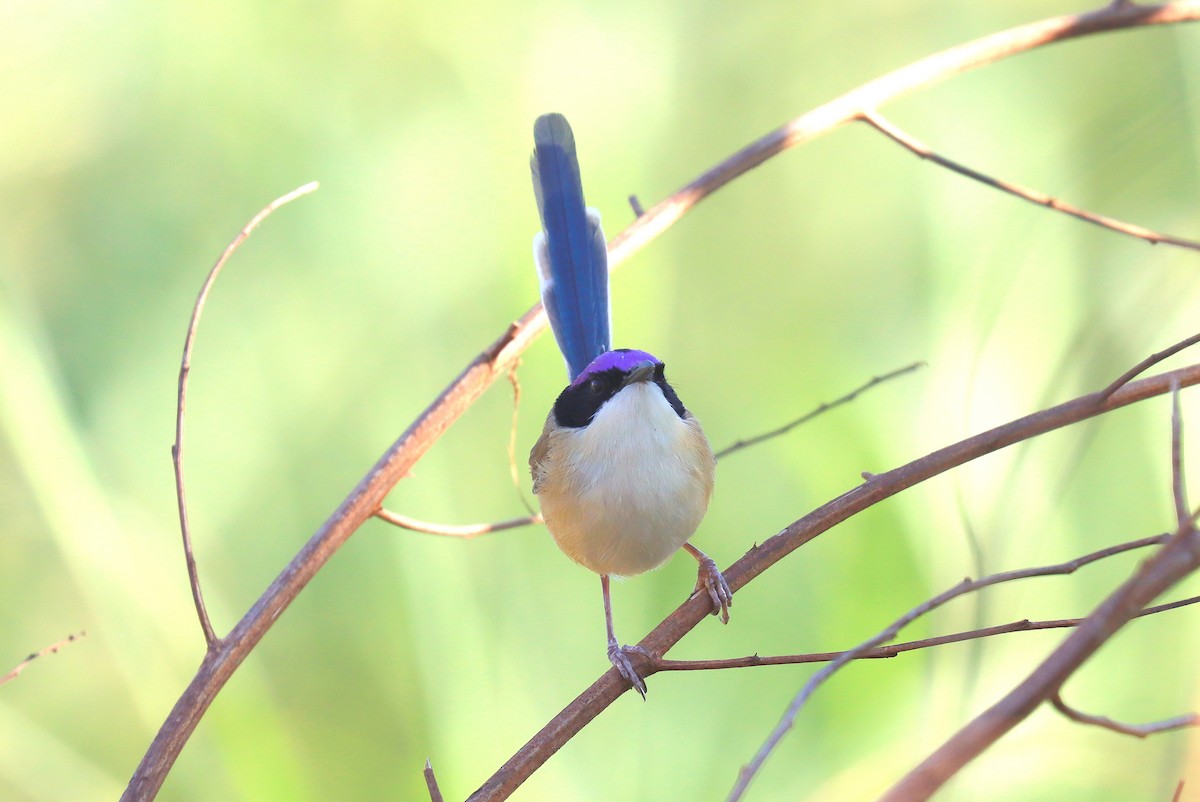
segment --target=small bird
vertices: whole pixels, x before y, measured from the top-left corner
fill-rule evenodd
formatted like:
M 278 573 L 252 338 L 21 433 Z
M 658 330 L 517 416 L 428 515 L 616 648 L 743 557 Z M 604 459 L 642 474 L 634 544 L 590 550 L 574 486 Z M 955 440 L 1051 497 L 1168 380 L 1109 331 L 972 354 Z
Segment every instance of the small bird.
M 706 512 L 714 482 L 716 458 L 698 420 L 686 409 L 665 376 L 665 363 L 644 350 L 611 349 L 607 249 L 598 211 L 585 206 L 573 132 L 562 114 L 539 116 L 534 127 L 535 148 L 531 161 L 534 190 L 544 230 L 534 237 L 533 250 L 544 308 L 567 365 L 570 383 L 556 399 L 529 459 L 535 494 L 539 496 L 544 522 L 560 548 L 571 559 L 600 575 L 607 628 L 609 660 L 644 698 L 647 689 L 627 654 L 641 649 L 619 645 L 614 633 L 609 577 L 636 575 L 659 567 L 682 547 L 700 563 L 695 593 L 706 592 L 722 622 L 727 624 L 733 593 L 712 559 L 688 542 Z

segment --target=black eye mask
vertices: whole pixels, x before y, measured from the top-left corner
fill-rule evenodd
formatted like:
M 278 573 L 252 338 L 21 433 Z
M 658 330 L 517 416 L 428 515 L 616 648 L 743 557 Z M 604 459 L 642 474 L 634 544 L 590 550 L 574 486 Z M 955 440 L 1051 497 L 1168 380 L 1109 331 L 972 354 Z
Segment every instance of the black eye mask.
M 618 368 L 612 368 L 595 372 L 579 383 L 570 385 L 558 396 L 553 408 L 556 423 L 563 428 L 582 428 L 590 424 L 601 407 L 621 390 L 629 373 Z M 653 381 L 680 418 L 685 417 L 686 411 L 678 396 L 665 378 L 665 364 L 659 363 L 656 367 Z

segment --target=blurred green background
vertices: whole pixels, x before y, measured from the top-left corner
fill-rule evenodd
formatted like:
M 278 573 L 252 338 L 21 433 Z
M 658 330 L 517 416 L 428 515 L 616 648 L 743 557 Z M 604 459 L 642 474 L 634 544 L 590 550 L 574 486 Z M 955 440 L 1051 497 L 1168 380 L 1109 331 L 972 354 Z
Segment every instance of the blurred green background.
M 189 410 L 190 507 L 205 590 L 219 633 L 228 630 L 415 414 L 537 297 L 529 247 L 537 222 L 527 163 L 534 117 L 561 110 L 575 125 L 589 202 L 603 212 L 610 237 L 630 221 L 628 194 L 650 205 L 770 128 L 875 76 L 958 42 L 1077 7 L 1042 2 L 749 4 L 719 2 L 319 3 L 6 0 L 0 8 L 0 669 L 79 629 L 88 637 L 0 688 L 0 799 L 115 799 L 203 654 L 178 540 L 170 460 L 177 370 L 187 316 L 205 272 L 232 235 L 268 200 L 314 178 L 322 189 L 275 214 L 238 254 L 213 293 L 195 351 Z M 614 276 L 616 342 L 658 353 L 717 447 L 781 424 L 881 373 L 920 359 L 929 367 L 720 466 L 715 501 L 695 541 L 722 565 L 858 481 L 983 429 L 1102 386 L 1141 357 L 1197 331 L 1198 255 L 1130 240 L 1001 195 L 926 164 L 860 125 L 774 159 L 710 198 Z M 560 554 L 540 527 L 464 542 L 404 532 L 373 521 L 358 532 L 278 622 L 212 706 L 165 785 L 162 800 L 422 799 L 421 764 L 431 757 L 448 799 L 463 798 L 606 667 L 599 582 Z M 847 648 L 966 574 L 998 570 L 1058 561 L 1170 527 L 1167 400 L 1159 399 L 976 462 L 861 515 L 805 547 L 739 594 L 729 627 L 705 621 L 670 656 L 700 658 Z M 1052 47 L 953 80 L 884 109 L 893 120 L 947 155 L 1102 213 L 1200 239 L 1200 27 L 1113 34 Z M 750 799 L 870 799 L 1011 686 L 1065 636 L 1043 631 L 850 666 L 817 696 L 755 784 Z M 648 703 L 629 693 L 538 771 L 518 800 L 717 799 L 724 794 L 813 667 L 653 676 Z M 1189 733 L 1136 741 L 1038 712 L 958 777 L 939 799 L 1167 800 L 1181 776 L 1200 800 L 1200 760 L 1188 764 Z M 523 514 L 509 476 L 510 388 L 499 382 L 389 497 L 390 508 L 429 520 L 463 524 Z M 1195 612 L 1184 610 L 1137 623 L 1106 647 L 1066 688 L 1068 700 L 1090 711 L 1139 722 L 1197 708 Z M 1018 619 L 1081 616 L 1137 563 L 1133 557 L 963 600 L 914 627 L 911 638 Z M 690 558 L 615 586 L 617 633 L 633 643 L 683 599 L 695 578 Z M 524 357 L 517 459 L 526 498 L 524 457 L 565 377 L 552 340 L 544 336 Z M 1192 432 L 1200 426 L 1200 403 L 1184 396 Z

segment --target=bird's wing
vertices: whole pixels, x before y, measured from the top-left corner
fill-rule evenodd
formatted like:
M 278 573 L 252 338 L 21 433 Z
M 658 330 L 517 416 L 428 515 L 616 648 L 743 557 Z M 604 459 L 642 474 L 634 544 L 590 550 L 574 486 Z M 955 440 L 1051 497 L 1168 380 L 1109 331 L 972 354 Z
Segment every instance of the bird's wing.
M 530 472 L 533 480 L 533 491 L 536 495 L 539 491 L 547 469 L 546 461 L 549 456 L 551 441 L 550 434 L 557 428 L 554 424 L 554 412 L 552 408 L 545 424 L 541 435 L 532 447 L 529 457 Z

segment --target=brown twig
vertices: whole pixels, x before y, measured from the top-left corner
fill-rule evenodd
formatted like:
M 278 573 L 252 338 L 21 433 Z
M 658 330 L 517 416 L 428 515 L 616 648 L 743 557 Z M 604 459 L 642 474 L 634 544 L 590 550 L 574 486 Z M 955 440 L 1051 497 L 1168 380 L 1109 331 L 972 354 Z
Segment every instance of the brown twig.
M 925 362 L 917 362 L 873 378 L 861 386 L 831 402 L 824 402 L 811 411 L 779 428 L 745 439 L 737 441 L 716 453 L 716 458 L 720 460 L 740 450 L 782 435 L 824 413 L 841 405 L 851 402 L 861 394 L 876 386 L 925 366 Z
M 753 549 L 722 573 L 735 593 L 793 551 L 856 514 L 911 487 L 982 456 L 1045 433 L 1169 391 L 1173 380 L 1186 387 L 1200 382 L 1200 364 L 1131 383 L 1104 400 L 1097 394 L 1087 395 L 1016 420 L 938 450 L 894 470 L 874 475 L 870 480 L 810 512 Z M 550 756 L 630 687 L 614 669 L 607 672 L 574 700 L 528 742 L 469 798 L 473 802 L 505 799 Z M 696 596 L 683 603 L 637 645 L 652 657 L 635 667 L 644 677 L 652 673 L 652 660 L 664 654 L 711 612 L 709 600 Z
M 384 509 L 375 512 L 377 517 L 402 528 L 423 533 L 467 539 L 490 533 L 523 526 L 542 523 L 541 516 L 533 511 L 520 491 L 515 465 L 515 437 L 517 412 L 520 390 L 514 374 L 511 370 L 509 375 L 514 391 L 514 410 L 509 449 L 510 468 L 514 485 L 522 502 L 529 512 L 528 516 L 496 522 L 465 525 L 451 525 L 418 520 Z M 924 362 L 917 362 L 872 379 L 849 393 L 831 402 L 822 403 L 817 408 L 779 428 L 744 440 L 740 440 L 716 453 L 718 459 L 740 450 L 785 434 L 794 428 L 836 407 L 854 400 L 859 395 L 875 386 L 924 366 Z
M 186 334 L 178 380 L 175 440 L 171 450 L 174 470 L 178 510 L 188 576 L 195 607 L 207 646 L 210 651 L 217 645 L 218 640 L 210 620 L 204 601 L 192 544 L 187 510 L 184 475 L 183 444 L 187 383 L 191 365 L 191 358 L 200 319 L 209 293 L 223 267 L 236 250 L 272 212 L 289 202 L 318 189 L 318 182 L 310 182 L 276 199 L 261 210 L 246 224 L 226 247 L 211 269 L 196 299 Z
M 301 590 L 355 530 L 379 509 L 385 496 L 456 419 L 466 411 L 546 326 L 540 305 L 534 307 L 469 364 L 392 445 L 247 612 L 216 650 L 211 649 L 150 745 L 121 799 L 148 800 L 156 794 L 184 744 L 221 688 Z M 1118 29 L 1200 20 L 1200 0 L 1186 0 L 1158 6 L 1113 6 L 1087 14 L 1057 17 L 997 33 L 928 57 L 886 75 L 805 114 L 743 148 L 649 210 L 609 243 L 610 269 L 614 269 L 670 227 L 705 197 L 781 152 L 829 132 L 892 99 L 972 69 L 1055 42 Z M 498 799 L 504 788 L 514 788 L 562 744 L 558 737 L 568 737 L 586 722 L 578 714 L 589 710 L 591 718 L 618 696 L 619 687 L 615 673 L 598 682 L 604 693 L 586 692 L 561 715 L 579 726 L 562 728 L 554 738 L 536 736 L 537 745 L 508 763 L 476 794 Z M 870 482 L 871 492 L 839 498 L 819 521 L 807 516 L 780 535 L 760 568 L 744 565 L 743 584 L 782 556 L 854 512 L 858 504 L 899 492 L 898 476 L 885 483 Z M 662 653 L 707 614 L 696 600 L 651 633 Z M 1116 407 L 1132 402 L 1156 380 L 1137 383 L 1137 390 L 1121 393 Z M 1092 405 L 1091 415 L 1113 407 L 1113 399 Z M 1195 375 L 1185 372 L 1185 386 L 1195 381 Z
M 516 456 L 516 445 L 521 395 L 521 387 L 517 373 L 520 362 L 519 358 L 510 368 L 508 372 L 508 377 L 513 393 L 513 410 L 510 431 L 510 438 L 508 446 L 508 454 L 510 470 L 510 474 L 515 492 L 519 501 L 529 515 L 530 523 L 540 523 L 540 516 L 535 510 L 523 492 Z
M 431 763 L 430 759 L 427 758 L 424 768 L 423 773 L 430 796 L 431 802 L 443 802 L 443 797 L 438 785 Z
M 531 515 L 498 522 L 463 525 L 451 525 L 418 520 L 384 509 L 376 511 L 376 517 L 408 530 L 437 535 L 468 539 L 498 531 L 534 524 L 542 523 L 541 516 L 533 511 L 520 491 L 515 465 L 515 438 L 517 409 L 520 391 L 514 374 L 511 370 L 509 375 L 514 391 L 514 408 L 512 430 L 509 446 L 510 467 L 514 484 L 522 502 Z M 849 393 L 831 402 L 823 403 L 812 411 L 781 427 L 745 440 L 739 440 L 717 453 L 718 460 L 737 451 L 785 434 L 794 428 L 836 407 L 854 400 L 857 396 L 873 387 L 923 366 L 924 362 L 917 362 L 872 379 Z
M 1200 716 L 1194 713 L 1141 725 L 1133 725 L 1115 721 L 1109 718 L 1084 713 L 1066 704 L 1059 691 L 1055 691 L 1050 698 L 1050 702 L 1060 713 L 1077 722 L 1108 728 L 1117 732 L 1142 738 L 1161 732 L 1200 724 Z M 1172 491 L 1178 528 L 1182 530 L 1192 525 L 1192 518 L 1187 501 L 1183 471 L 1182 448 L 1182 420 L 1178 385 L 1172 385 L 1171 445 Z
M 1071 618 L 1034 621 L 1026 619 L 988 627 L 894 644 L 882 645 L 861 652 L 856 659 L 889 659 L 908 652 L 996 636 L 1005 634 L 1077 627 L 1085 618 Z M 681 671 L 716 670 L 829 662 L 843 655 L 845 651 L 766 656 L 754 655 L 736 658 L 701 660 L 671 660 L 663 658 L 652 660 L 650 664 L 654 671 Z M 1135 617 L 1152 615 L 1200 603 L 1200 595 L 1146 608 Z
M 546 325 L 539 306 L 535 307 L 471 362 L 389 448 L 340 505 L 268 587 L 228 635 L 207 653 L 197 672 L 169 714 L 142 759 L 122 797 L 125 802 L 153 799 L 178 755 L 216 695 L 290 603 L 358 527 L 379 510 L 385 496 L 457 418 L 469 408 Z
M 6 674 L 0 677 L 0 686 L 17 678 L 32 662 L 41 657 L 56 653 L 69 644 L 86 636 L 86 632 L 82 631 L 77 634 L 72 634 L 61 640 L 36 652 L 30 654 L 23 660 L 16 665 Z
M 1080 723 L 1106 728 L 1119 733 L 1141 738 L 1145 738 L 1151 735 L 1182 728 L 1200 725 L 1200 716 L 1193 714 L 1183 715 L 1155 722 L 1138 725 L 1119 722 L 1106 717 L 1091 715 L 1078 710 L 1068 705 L 1062 700 L 1060 692 L 1055 692 L 1049 700 L 1056 710 L 1071 720 Z
M 619 261 L 662 233 L 704 198 L 737 177 L 783 151 L 824 135 L 899 97 L 957 75 L 1036 48 L 1089 35 L 1129 28 L 1200 20 L 1200 1 L 1187 0 L 1157 5 L 1120 4 L 1077 15 L 1065 15 L 1023 25 L 968 42 L 924 58 L 874 80 L 791 121 L 749 145 L 652 208 L 610 244 L 610 258 L 615 255 Z
M 817 689 L 843 666 L 895 638 L 900 631 L 918 618 L 961 596 L 995 585 L 1028 578 L 1071 574 L 1080 568 L 1106 558 L 1140 548 L 1162 544 L 1167 537 L 1158 535 L 1116 545 L 1058 564 L 1003 572 L 973 580 L 967 579 L 916 606 L 882 630 L 855 647 L 842 653 L 813 675 L 796 695 L 778 723 L 747 765 L 742 768 L 734 785 L 727 797 L 727 802 L 736 802 L 743 797 L 750 783 L 786 734 L 792 727 L 803 706 Z
M 874 110 L 865 110 L 860 116 L 861 120 L 920 158 L 926 160 L 991 187 L 1030 202 L 1122 234 L 1147 241 L 1151 244 L 1163 244 L 1200 251 L 1200 243 L 1186 239 L 1164 234 L 1113 218 L 1095 214 L 1038 191 L 992 177 L 941 155 L 893 124 Z
M 1197 511 L 1187 516 L 1168 542 L 1101 603 L 1032 673 L 1001 699 L 962 728 L 883 795 L 880 802 L 916 802 L 927 799 L 953 775 L 1060 690 L 1063 683 L 1114 634 L 1157 596 L 1200 567 L 1200 533 L 1194 528 Z M 1177 392 L 1174 374 L 1170 374 L 1168 389 Z M 1176 427 L 1172 427 L 1173 446 L 1179 435 Z M 1117 398 L 1123 389 L 1109 398 Z
M 1167 348 L 1151 355 L 1137 364 L 1117 378 L 1100 393 L 1101 397 L 1106 398 L 1122 386 L 1153 366 L 1163 361 L 1173 355 L 1200 342 L 1200 333 L 1182 340 Z
M 382 508 L 376 511 L 375 516 L 398 527 L 422 533 L 464 539 L 471 539 L 486 534 L 541 523 L 540 516 L 535 515 L 495 522 L 464 525 L 452 525 L 428 522 L 412 518 Z
M 536 513 L 522 493 L 516 465 L 516 439 L 521 390 L 517 374 L 518 361 L 508 370 L 508 376 L 513 392 L 513 409 L 508 450 L 510 473 L 514 489 L 521 503 L 529 514 L 522 517 L 495 522 L 464 525 L 452 525 L 419 520 L 382 508 L 375 513 L 377 517 L 400 528 L 423 533 L 463 539 L 469 539 L 504 530 L 542 523 L 541 515 Z
M 408 530 L 437 535 L 468 539 L 498 531 L 534 524 L 542 523 L 541 516 L 534 512 L 521 492 L 515 466 L 515 437 L 520 391 L 514 372 L 510 371 L 509 376 L 514 392 L 514 410 L 509 449 L 510 470 L 521 501 L 529 512 L 529 516 L 497 522 L 466 525 L 451 525 L 418 520 L 384 509 L 377 511 L 376 517 Z M 812 411 L 781 427 L 745 440 L 739 440 L 717 453 L 718 460 L 737 451 L 785 434 L 794 428 L 836 407 L 854 400 L 857 396 L 873 387 L 923 366 L 924 362 L 917 362 L 872 379 L 849 393 L 831 402 L 823 403 Z
M 1177 384 L 1172 386 L 1171 447 L 1171 460 L 1172 494 L 1176 515 L 1176 525 L 1181 529 L 1189 525 L 1192 519 L 1185 486 L 1182 447 L 1182 417 L 1180 405 L 1180 388 Z

